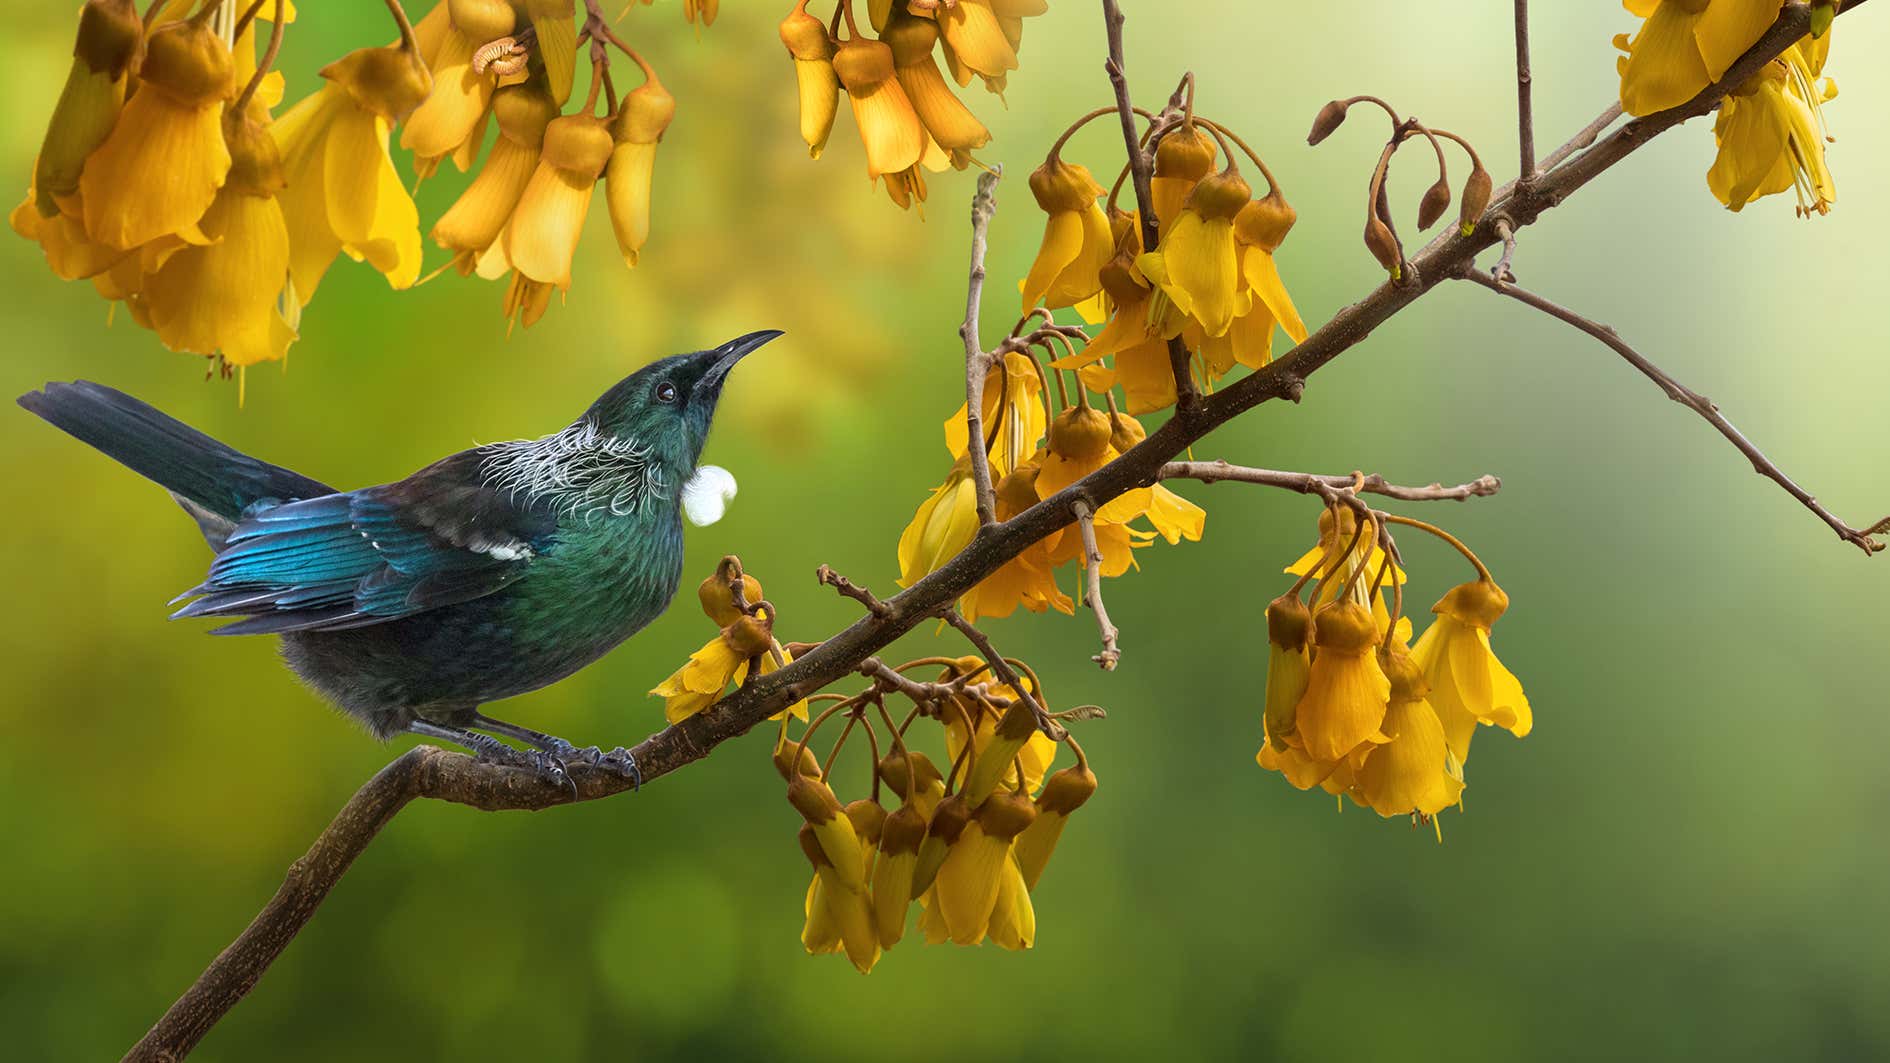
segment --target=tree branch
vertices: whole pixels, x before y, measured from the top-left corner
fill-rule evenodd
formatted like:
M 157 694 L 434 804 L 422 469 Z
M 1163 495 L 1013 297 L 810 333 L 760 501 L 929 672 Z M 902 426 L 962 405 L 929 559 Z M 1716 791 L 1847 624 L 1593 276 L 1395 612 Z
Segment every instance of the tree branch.
M 1409 487 L 1390 484 L 1379 474 L 1320 475 L 1232 465 L 1222 459 L 1210 462 L 1194 461 L 1168 462 L 1158 472 L 1158 479 L 1191 479 L 1206 483 L 1228 481 L 1277 487 L 1308 494 L 1324 494 L 1323 489 L 1351 489 L 1406 501 L 1458 501 L 1494 495 L 1501 489 L 1499 477 L 1486 474 L 1466 483 L 1446 488 L 1437 482 L 1421 487 Z
M 1180 402 L 1171 418 L 1125 455 L 1009 520 L 988 526 L 958 555 L 866 616 L 772 673 L 755 678 L 706 710 L 645 739 L 632 750 L 646 784 L 693 762 L 801 698 L 857 670 L 861 663 L 921 623 L 942 615 L 975 633 L 951 607 L 964 593 L 1034 543 L 1074 522 L 1077 504 L 1102 505 L 1127 490 L 1159 480 L 1173 459 L 1212 430 L 1262 403 L 1279 398 L 1297 400 L 1308 378 L 1446 278 L 1464 275 L 1477 254 L 1498 242 L 1493 220 L 1504 216 L 1513 228 L 1525 227 L 1659 134 L 1708 110 L 1808 31 L 1809 7 L 1797 2 L 1784 7 L 1772 28 L 1713 85 L 1682 106 L 1630 121 L 1592 147 L 1582 150 L 1613 118 L 1606 114 L 1549 157 L 1559 163 L 1532 182 L 1502 188 L 1469 236 L 1452 226 L 1412 258 L 1412 275 L 1400 284 L 1382 284 L 1267 366 L 1205 398 Z M 176 1061 L 181 1058 L 251 988 L 361 851 L 402 806 L 417 796 L 488 810 L 533 810 L 616 795 L 630 789 L 630 779 L 579 761 L 568 766 L 572 789 L 551 785 L 532 772 L 422 746 L 409 751 L 365 785 L 289 874 L 277 896 L 130 1053 L 127 1059 Z M 1114 0 L 1103 0 L 1113 46 L 1110 73 L 1121 105 L 1128 101 L 1119 59 L 1121 15 Z M 1145 226 L 1153 221 L 1146 197 L 1146 163 L 1135 142 L 1131 111 L 1124 111 L 1131 164 L 1142 163 L 1137 192 Z M 1848 16 L 1869 0 L 1848 0 L 1841 13 Z
M 1101 566 L 1103 555 L 1099 547 L 1094 526 L 1093 512 L 1087 502 L 1079 501 L 1074 506 L 1083 548 L 1083 569 L 1086 582 L 1085 597 L 1097 621 L 1102 647 L 1100 652 L 1091 658 L 1105 671 L 1113 671 L 1119 663 L 1118 630 L 1110 620 L 1102 599 L 1101 580 Z
M 1719 407 L 1705 396 L 1685 386 L 1622 339 L 1614 329 L 1528 291 L 1500 281 L 1471 268 L 1463 277 L 1567 323 L 1602 342 L 1662 389 L 1670 399 L 1693 410 L 1728 440 L 1750 461 L 1755 472 L 1772 480 L 1828 525 L 1844 541 L 1859 547 L 1868 555 L 1885 549 L 1885 544 L 1872 538 L 1872 530 L 1881 530 L 1890 519 L 1864 530 L 1854 528 L 1836 516 L 1774 464 L 1755 444 L 1719 412 Z
M 1518 185 L 1524 187 L 1533 182 L 1537 172 L 1532 107 L 1532 79 L 1530 59 L 1528 0 L 1514 0 L 1514 12 L 1519 150 Z
M 994 490 L 986 445 L 982 411 L 985 381 L 989 360 L 982 346 L 979 323 L 982 291 L 986 275 L 985 263 L 988 226 L 995 209 L 995 187 L 1001 175 L 1000 168 L 979 174 L 971 208 L 971 241 L 966 313 L 959 332 L 965 349 L 967 413 L 967 452 L 980 528 L 996 523 Z
M 1145 152 L 1135 125 L 1134 109 L 1126 79 L 1122 30 L 1124 18 L 1117 0 L 1102 0 L 1108 50 L 1105 70 L 1113 88 L 1124 139 L 1133 190 L 1136 198 L 1143 250 L 1154 250 L 1159 243 L 1158 220 L 1153 209 L 1151 187 L 1153 142 Z M 1178 409 L 1192 408 L 1200 401 L 1200 393 L 1193 380 L 1191 357 L 1184 342 L 1178 337 L 1168 340 L 1171 371 L 1176 384 Z

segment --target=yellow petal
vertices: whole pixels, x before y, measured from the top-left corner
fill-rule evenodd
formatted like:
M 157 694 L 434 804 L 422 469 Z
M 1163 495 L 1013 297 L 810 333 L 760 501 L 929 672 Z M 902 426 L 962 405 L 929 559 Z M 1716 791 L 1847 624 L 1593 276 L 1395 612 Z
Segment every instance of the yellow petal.
M 1270 312 L 1273 320 L 1297 343 L 1304 342 L 1308 332 L 1281 280 L 1272 254 L 1259 247 L 1243 248 L 1242 263 L 1243 278 Z
M 210 207 L 229 170 L 231 160 L 223 139 L 219 106 L 187 106 L 173 101 L 164 91 L 155 90 L 136 93 L 128 100 L 110 134 L 86 161 L 80 180 L 86 230 L 94 241 L 127 250 L 196 222 Z
M 1712 81 L 1693 33 L 1697 17 L 1686 13 L 1680 3 L 1668 2 L 1660 5 L 1646 21 L 1634 39 L 1622 70 L 1620 94 L 1624 110 L 1631 115 L 1646 115 L 1685 103 Z M 1715 0 L 1717 4 L 1734 0 Z

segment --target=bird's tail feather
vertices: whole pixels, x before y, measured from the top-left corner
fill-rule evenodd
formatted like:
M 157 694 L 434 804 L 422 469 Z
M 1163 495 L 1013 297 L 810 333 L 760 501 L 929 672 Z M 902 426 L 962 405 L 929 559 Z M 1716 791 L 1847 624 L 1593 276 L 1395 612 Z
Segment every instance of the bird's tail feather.
M 247 507 L 260 500 L 309 498 L 335 493 L 330 487 L 296 473 L 250 457 L 117 390 L 87 380 L 70 383 L 50 383 L 44 389 L 19 396 L 19 405 L 169 490 L 197 522 L 214 548 Z

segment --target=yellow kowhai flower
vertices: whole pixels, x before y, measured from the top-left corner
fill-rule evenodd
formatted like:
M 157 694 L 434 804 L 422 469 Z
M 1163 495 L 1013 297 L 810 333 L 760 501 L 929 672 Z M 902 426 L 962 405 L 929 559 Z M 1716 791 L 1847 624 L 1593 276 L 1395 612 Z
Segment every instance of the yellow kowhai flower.
M 970 479 L 968 459 L 960 457 L 943 483 L 921 504 L 901 536 L 897 549 L 901 572 L 899 586 L 908 587 L 936 570 L 970 543 L 978 527 L 975 488 Z
M 917 861 L 917 854 L 927 829 L 926 817 L 908 801 L 887 815 L 882 826 L 870 875 L 870 894 L 878 942 L 882 949 L 890 949 L 903 937 L 909 905 L 912 899 L 912 883 Z
M 1265 197 L 1248 202 L 1233 219 L 1242 288 L 1251 296 L 1250 310 L 1235 319 L 1224 337 L 1191 339 L 1191 343 L 1202 352 L 1215 376 L 1223 374 L 1237 364 L 1256 369 L 1270 363 L 1274 327 L 1282 328 L 1295 343 L 1304 342 L 1308 332 L 1281 280 L 1274 257 L 1297 215 L 1275 188 Z
M 468 186 L 435 224 L 430 234 L 435 243 L 455 253 L 454 263 L 462 274 L 471 272 L 479 256 L 496 242 L 538 164 L 546 129 L 558 111 L 542 81 L 501 88 L 495 93 L 492 108 L 500 131 L 485 162 Z
M 474 53 L 487 43 L 512 35 L 516 18 L 512 5 L 504 0 L 442 0 L 437 9 L 447 9 L 447 17 L 437 45 L 423 57 L 432 76 L 429 94 L 404 122 L 399 146 L 415 153 L 415 168 L 421 177 L 431 176 L 441 158 L 451 155 L 461 171 L 467 170 L 479 147 L 499 75 L 490 71 L 474 71 Z
M 1052 157 L 1031 174 L 1028 184 L 1040 207 L 1048 214 L 1041 246 L 1022 286 L 1022 301 L 1025 312 L 1040 303 L 1051 310 L 1070 306 L 1088 299 L 1102 289 L 1101 272 L 1115 254 L 1115 241 L 1110 221 L 1097 201 L 1105 192 L 1085 167 Z
M 615 146 L 605 120 L 590 115 L 572 114 L 552 119 L 547 128 L 539 162 L 500 238 L 506 262 L 523 277 L 564 290 L 570 287 L 572 262 L 599 176 L 604 172 Z
M 1429 700 L 1441 721 L 1451 752 L 1460 763 L 1466 761 L 1470 744 L 1478 723 L 1503 727 L 1518 737 L 1527 737 L 1533 726 L 1532 710 L 1519 680 L 1497 659 L 1490 645 L 1490 629 L 1508 608 L 1508 595 L 1492 582 L 1482 579 L 1453 588 L 1432 608 L 1436 618 L 1410 652 L 1430 687 Z
M 739 685 L 747 676 L 751 661 L 759 659 L 759 674 L 766 675 L 792 662 L 792 657 L 772 638 L 766 614 L 740 616 L 715 638 L 691 655 L 690 660 L 650 691 L 651 695 L 665 698 L 665 718 L 673 724 L 711 707 L 731 684 Z M 780 719 L 789 714 L 806 718 L 807 706 L 803 699 L 772 718 Z
M 126 249 L 193 227 L 214 201 L 231 165 L 220 122 L 221 105 L 233 93 L 233 59 L 227 46 L 211 28 L 207 15 L 216 8 L 208 5 L 196 18 L 161 25 L 147 37 L 137 90 L 125 104 L 109 134 L 86 160 L 78 180 L 86 231 L 95 242 Z
M 1087 404 L 1087 394 L 1082 392 L 1083 404 L 1066 408 L 1051 424 L 1048 431 L 1048 449 L 1034 487 L 1039 497 L 1045 500 L 1120 456 L 1112 444 L 1113 427 L 1109 415 Z M 1137 488 L 1126 492 L 1100 507 L 1095 513 L 1096 520 L 1105 523 L 1126 523 L 1149 508 L 1153 496 L 1150 488 Z
M 1036 919 L 1029 886 L 1018 861 L 1014 855 L 1004 861 L 999 872 L 998 891 L 988 923 L 988 939 L 1002 948 L 1015 951 L 1027 950 L 1033 947 L 1036 934 Z
M 1267 742 L 1276 754 L 1288 752 L 1288 738 L 1295 734 L 1297 706 L 1307 687 L 1311 661 L 1311 613 L 1295 594 L 1285 594 L 1271 602 L 1266 611 L 1269 641 L 1269 654 L 1263 710 L 1264 725 Z
M 38 208 L 37 187 L 30 189 L 26 197 L 9 215 L 9 224 L 16 234 L 39 245 L 54 275 L 65 280 L 93 279 L 129 260 L 133 277 L 142 275 L 137 270 L 139 251 L 114 248 L 94 241 L 86 234 L 82 217 L 57 211 L 44 217 Z
M 939 37 L 939 25 L 933 20 L 899 12 L 892 14 L 881 36 L 892 50 L 897 78 L 927 132 L 938 147 L 949 154 L 952 166 L 963 170 L 971 161 L 970 152 L 987 144 L 991 138 L 988 130 L 952 91 L 931 53 Z
M 869 973 L 881 955 L 872 905 L 863 885 L 865 870 L 873 851 L 854 844 L 858 851 L 849 866 L 862 875 L 862 884 L 851 884 L 818 842 L 816 829 L 810 824 L 802 826 L 798 836 L 805 854 L 814 866 L 815 876 L 806 896 L 806 920 L 802 936 L 803 945 L 811 955 L 844 950 L 849 959 L 862 974 Z M 849 819 L 844 813 L 836 817 L 844 823 Z
M 1385 741 L 1380 729 L 1390 692 L 1389 683 L 1372 652 L 1379 631 L 1369 610 L 1353 601 L 1345 600 L 1326 604 L 1313 615 L 1313 653 L 1305 690 L 1295 708 L 1295 733 L 1308 754 L 1320 761 L 1335 762 L 1354 752 L 1361 744 Z
M 1389 679 L 1391 692 L 1381 730 L 1391 741 L 1370 749 L 1355 774 L 1357 787 L 1364 802 L 1385 817 L 1418 813 L 1429 817 L 1457 802 L 1464 787 L 1460 774 L 1453 772 L 1453 760 L 1438 715 L 1426 699 L 1428 688 L 1421 669 L 1406 651 L 1396 646 L 1380 656 L 1381 666 Z
M 1323 510 L 1318 520 L 1318 543 L 1283 571 L 1287 574 L 1325 579 L 1325 583 L 1313 604 L 1315 608 L 1345 594 L 1349 585 L 1351 600 L 1362 604 L 1371 603 L 1376 614 L 1383 610 L 1382 601 L 1371 596 L 1371 585 L 1381 567 L 1386 567 L 1389 557 L 1367 528 L 1356 547 L 1352 545 L 1358 529 L 1356 514 L 1348 505 L 1335 510 L 1330 507 Z M 1386 578 L 1388 583 L 1402 583 L 1406 579 L 1403 571 L 1395 562 L 1388 565 Z M 1379 616 L 1380 626 L 1388 620 L 1388 614 Z
M 1034 890 L 1050 860 L 1071 814 L 1093 796 L 1097 788 L 1097 779 L 1085 763 L 1063 769 L 1048 777 L 1036 802 L 1038 815 L 1014 841 L 1012 855 L 1020 870 L 1026 890 Z
M 1086 387 L 1104 394 L 1117 385 L 1124 389 L 1128 414 L 1134 415 L 1172 407 L 1178 397 L 1166 340 L 1150 320 L 1154 291 L 1141 280 L 1130 254 L 1120 252 L 1100 272 L 1102 291 L 1114 309 L 1103 329 L 1079 353 L 1052 362 L 1053 368 L 1077 368 Z
M 225 120 L 225 135 L 233 160 L 228 179 L 199 225 L 210 244 L 178 248 L 142 281 L 142 294 L 150 325 L 169 349 L 221 357 L 237 367 L 283 358 L 297 334 L 281 314 L 281 296 L 289 277 L 290 246 L 288 230 L 275 196 L 284 181 L 274 142 L 258 124 L 233 112 Z
M 841 85 L 833 64 L 835 49 L 824 22 L 806 11 L 807 0 L 797 0 L 796 6 L 780 23 L 779 34 L 794 63 L 798 94 L 799 129 L 813 159 L 819 158 L 831 133 L 836 118 Z
M 953 944 L 976 945 L 986 937 L 1007 867 L 1011 866 L 1012 841 L 1026 830 L 1038 815 L 1035 805 L 1024 795 L 1006 791 L 994 794 L 982 803 L 950 847 L 936 874 L 934 908 Z
M 33 183 L 38 212 L 47 219 L 60 212 L 56 202 L 76 197 L 85 161 L 110 134 L 124 101 L 127 72 L 143 36 L 143 26 L 131 0 L 89 0 L 82 9 L 71 69 L 48 125 L 34 169 Z
M 887 178 L 889 193 L 904 207 L 915 193 L 919 199 L 924 200 L 923 178 L 916 171 L 930 138 L 897 78 L 892 49 L 881 41 L 856 38 L 839 43 L 832 63 L 847 93 L 865 148 L 870 179 Z
M 1620 97 L 1624 110 L 1631 115 L 1645 115 L 1683 104 L 1724 75 L 1734 61 L 1757 41 L 1778 17 L 1781 0 L 1624 0 L 1625 9 L 1646 21 L 1626 46 L 1628 54 L 1620 62 Z
M 328 83 L 296 105 L 269 128 L 281 154 L 287 186 L 277 195 L 290 232 L 292 297 L 297 308 L 306 307 L 339 252 L 374 266 L 396 290 L 411 286 L 418 277 L 421 249 L 417 210 L 395 169 L 387 146 L 392 124 L 425 98 L 430 78 L 416 55 L 398 46 L 358 49 L 320 71 Z
M 987 455 L 994 479 L 1002 479 L 1032 457 L 1047 429 L 1044 384 L 1038 365 L 1031 356 L 1012 350 L 986 372 L 981 409 L 982 424 L 990 442 Z M 963 404 L 943 425 L 948 450 L 954 458 L 962 458 L 969 452 L 967 406 Z
M 1172 226 L 1163 234 L 1159 248 L 1138 257 L 1137 266 L 1161 290 L 1150 310 L 1154 320 L 1163 316 L 1162 297 L 1173 303 L 1173 307 L 1199 324 L 1208 338 L 1220 337 L 1251 308 L 1252 293 L 1242 287 L 1241 266 L 1232 221 L 1251 199 L 1252 189 L 1232 165 L 1198 182 Z M 1174 331 L 1163 330 L 1165 335 L 1177 335 L 1179 328 L 1171 325 Z
M 676 102 L 650 70 L 645 84 L 625 96 L 610 128 L 614 146 L 605 169 L 607 206 L 620 251 L 628 267 L 635 268 L 650 229 L 652 176 L 657 144 L 673 118 Z
M 1210 174 L 1217 155 L 1215 142 L 1210 135 L 1188 119 L 1182 126 L 1166 136 L 1157 145 L 1151 179 L 1151 199 L 1161 233 L 1166 234 L 1180 213 L 1197 183 Z
M 959 82 L 961 86 L 969 83 L 969 74 L 976 74 L 988 80 L 1003 78 L 1007 72 L 1019 68 L 1015 50 L 989 0 L 959 0 L 955 4 L 935 8 L 932 13 L 939 26 L 940 34 L 955 62 L 965 73 Z
M 1068 615 L 1074 614 L 1074 601 L 1057 586 L 1049 549 L 1063 532 L 1059 531 L 1029 546 L 975 586 L 960 599 L 960 609 L 973 623 L 982 617 L 1002 617 L 1011 615 L 1020 604 L 1035 614 L 1054 608 Z M 1035 481 L 1039 471 L 1040 457 L 1034 457 L 1000 480 L 995 489 L 995 515 L 998 520 L 1007 520 L 1038 503 Z
M 542 61 L 553 99 L 561 108 L 570 97 L 575 73 L 577 41 L 574 0 L 524 0 L 523 7 L 534 31 L 536 39 L 535 51 Z
M 1822 62 L 1822 53 L 1811 53 L 1809 38 L 1789 49 L 1722 102 L 1713 130 L 1718 152 L 1707 176 L 1709 188 L 1722 203 L 1735 212 L 1758 198 L 1792 189 L 1797 193 L 1799 216 L 1827 213 L 1835 199 L 1834 181 L 1825 160 L 1825 134 L 1820 105 L 1836 96 L 1836 86 L 1827 80 L 1820 86 L 1808 55 Z M 1828 32 L 1821 46 L 1829 46 Z
M 1009 786 L 1020 774 L 1024 793 L 1033 794 L 1039 789 L 1056 752 L 1056 744 L 1037 728 L 1035 715 L 1027 702 L 1009 685 L 993 682 L 988 693 L 1013 702 L 998 718 L 987 712 L 974 700 L 955 698 L 944 718 L 948 756 L 956 764 L 964 752 L 967 720 L 975 720 L 972 749 L 958 794 L 975 808 L 1001 785 Z M 984 663 L 975 658 L 963 658 L 940 679 L 944 681 L 979 670 Z

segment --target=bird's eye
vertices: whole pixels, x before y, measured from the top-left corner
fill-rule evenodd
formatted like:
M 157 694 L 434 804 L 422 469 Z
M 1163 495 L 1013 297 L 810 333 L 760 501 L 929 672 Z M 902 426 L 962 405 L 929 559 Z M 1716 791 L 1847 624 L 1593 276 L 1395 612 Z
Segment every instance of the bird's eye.
M 672 404 L 676 401 L 678 392 L 674 384 L 670 382 L 662 382 L 657 386 L 655 394 L 658 401 L 667 404 Z

